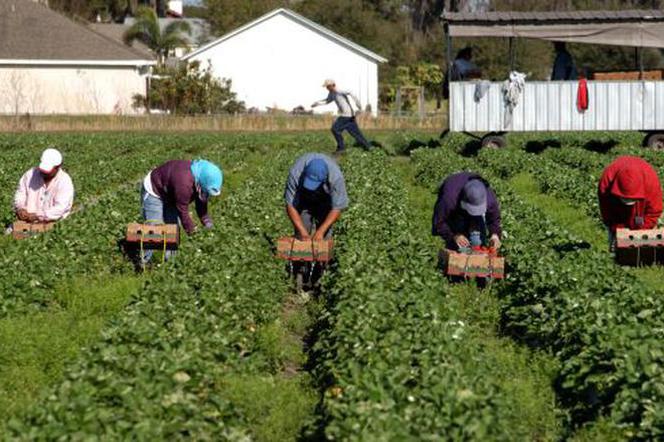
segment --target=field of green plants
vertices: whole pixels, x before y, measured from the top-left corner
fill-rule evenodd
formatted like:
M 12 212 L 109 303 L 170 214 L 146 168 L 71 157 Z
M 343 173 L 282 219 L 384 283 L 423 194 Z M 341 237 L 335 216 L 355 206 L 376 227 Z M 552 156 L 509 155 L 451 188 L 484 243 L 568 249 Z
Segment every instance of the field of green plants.
M 639 134 L 510 135 L 506 150 L 478 150 L 476 141 L 457 135 L 439 141 L 434 133 L 382 132 L 370 134 L 385 147 L 368 153 L 355 149 L 339 160 L 352 202 L 335 229 L 336 260 L 324 275 L 317 292 L 296 293 L 283 262 L 274 258 L 275 239 L 292 231 L 283 208 L 282 190 L 290 165 L 303 152 L 333 150 L 331 136 L 324 134 L 1 134 L 0 222 L 12 221 L 11 199 L 18 179 L 48 145 L 59 147 L 76 188 L 75 214 L 43 235 L 22 242 L 0 236 L 0 440 L 234 440 L 243 441 L 342 440 L 612 441 L 664 439 L 664 271 L 658 268 L 622 268 L 614 264 L 598 214 L 595 188 L 603 167 L 620 154 L 641 155 L 664 175 L 664 155 L 641 148 Z M 223 193 L 210 206 L 215 228 L 184 239 L 177 258 L 139 276 L 118 246 L 127 223 L 139 220 L 138 186 L 146 172 L 166 160 L 200 157 L 219 163 L 226 173 Z M 508 277 L 481 290 L 472 282 L 449 284 L 436 269 L 440 240 L 430 235 L 431 214 L 437 186 L 448 173 L 475 170 L 491 182 L 502 205 Z

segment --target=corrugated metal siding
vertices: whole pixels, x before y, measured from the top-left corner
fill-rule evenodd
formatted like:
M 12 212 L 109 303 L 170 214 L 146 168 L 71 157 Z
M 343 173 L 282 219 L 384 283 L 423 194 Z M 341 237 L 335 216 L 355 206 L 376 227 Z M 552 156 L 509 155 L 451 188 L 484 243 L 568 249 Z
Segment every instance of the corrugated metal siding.
M 576 109 L 578 82 L 548 82 L 527 82 L 519 103 L 514 110 L 512 122 L 509 127 L 504 127 L 505 109 L 501 93 L 502 82 L 493 82 L 485 96 L 477 103 L 474 98 L 475 90 L 475 82 L 454 82 L 450 84 L 450 130 L 455 132 L 581 131 L 644 130 L 664 130 L 664 81 L 588 82 L 589 109 L 582 113 Z

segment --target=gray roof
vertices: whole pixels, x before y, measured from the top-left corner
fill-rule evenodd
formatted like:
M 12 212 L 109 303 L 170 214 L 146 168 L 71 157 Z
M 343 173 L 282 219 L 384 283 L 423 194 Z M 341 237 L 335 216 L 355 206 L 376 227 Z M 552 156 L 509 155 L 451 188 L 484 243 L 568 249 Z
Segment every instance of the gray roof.
M 532 12 L 498 11 L 471 13 L 467 12 L 453 13 L 444 13 L 442 17 L 445 21 L 457 24 L 465 22 L 471 24 L 487 23 L 500 25 L 510 23 L 526 24 L 526 22 L 536 23 L 553 23 L 558 22 L 562 23 L 595 21 L 596 22 L 624 22 L 647 21 L 664 21 L 664 11 L 660 10 L 598 10 L 596 11 L 544 11 Z
M 128 28 L 126 25 L 114 23 L 91 23 L 89 26 L 92 30 L 116 41 L 124 45 L 124 41 L 123 38 L 124 34 Z M 131 47 L 134 51 L 142 54 L 150 59 L 153 57 L 152 53 L 149 47 L 140 41 L 137 40 L 132 43 Z
M 152 63 L 152 57 L 124 45 L 95 31 L 83 24 L 74 21 L 32 0 L 0 0 L 0 60 L 57 62 L 61 63 L 70 62 L 74 64 L 111 64 L 144 65 Z

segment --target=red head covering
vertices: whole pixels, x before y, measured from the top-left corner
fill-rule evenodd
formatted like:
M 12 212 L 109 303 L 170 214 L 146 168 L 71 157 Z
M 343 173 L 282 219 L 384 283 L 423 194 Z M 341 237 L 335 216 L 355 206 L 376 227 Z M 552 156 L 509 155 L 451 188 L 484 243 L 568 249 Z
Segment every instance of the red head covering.
M 645 186 L 643 173 L 639 168 L 627 166 L 619 170 L 616 175 L 611 188 L 611 194 L 621 198 L 637 199 L 641 199 L 645 198 Z

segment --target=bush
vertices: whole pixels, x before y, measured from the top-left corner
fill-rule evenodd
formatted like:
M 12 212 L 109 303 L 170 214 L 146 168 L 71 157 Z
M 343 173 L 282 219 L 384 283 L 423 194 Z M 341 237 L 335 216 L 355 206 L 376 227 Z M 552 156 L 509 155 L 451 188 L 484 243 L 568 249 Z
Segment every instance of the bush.
M 137 93 L 134 97 L 134 108 L 144 107 L 147 111 L 158 110 L 173 114 L 185 114 L 189 115 L 202 114 L 233 114 L 245 111 L 244 102 L 236 101 L 236 95 L 231 89 L 231 80 L 225 79 L 218 80 L 213 74 L 210 67 L 202 68 L 198 61 L 174 67 L 167 67 L 157 68 L 155 74 L 156 78 L 151 81 L 148 98 Z

